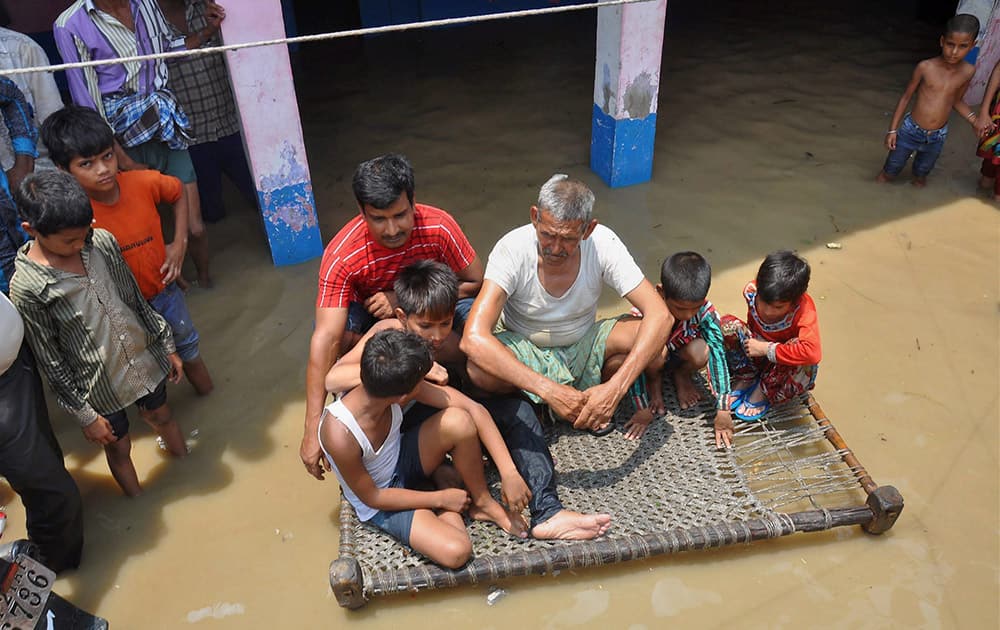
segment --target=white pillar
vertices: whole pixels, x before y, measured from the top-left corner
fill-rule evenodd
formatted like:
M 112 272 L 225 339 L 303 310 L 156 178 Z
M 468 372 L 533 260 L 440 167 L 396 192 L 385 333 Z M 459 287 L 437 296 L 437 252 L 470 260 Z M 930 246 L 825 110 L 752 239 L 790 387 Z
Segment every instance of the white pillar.
M 660 65 L 665 24 L 667 0 L 652 0 L 648 2 L 598 8 L 597 45 L 591 151 L 591 167 L 612 187 L 626 186 L 647 181 L 651 178 L 660 74 Z
M 242 125 L 243 137 L 273 260 L 276 265 L 294 264 L 320 256 L 323 250 L 287 47 L 278 45 L 227 51 L 226 55 Z M 241 0 L 236 6 L 230 6 L 222 28 L 225 43 L 230 44 L 284 37 L 281 0 Z

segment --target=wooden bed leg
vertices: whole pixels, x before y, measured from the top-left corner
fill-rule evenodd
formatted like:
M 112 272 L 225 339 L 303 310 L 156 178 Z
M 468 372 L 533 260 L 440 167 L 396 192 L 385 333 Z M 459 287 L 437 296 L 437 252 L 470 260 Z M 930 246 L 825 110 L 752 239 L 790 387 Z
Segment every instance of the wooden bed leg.
M 358 609 L 367 603 L 363 593 L 363 577 L 359 563 L 355 559 L 342 557 L 333 561 L 330 566 L 330 581 L 333 592 L 340 606 L 349 609 Z
M 886 532 L 894 525 L 904 506 L 903 498 L 896 488 L 892 486 L 880 486 L 868 495 L 867 506 L 871 509 L 874 516 L 870 522 L 861 526 L 867 533 L 876 535 Z

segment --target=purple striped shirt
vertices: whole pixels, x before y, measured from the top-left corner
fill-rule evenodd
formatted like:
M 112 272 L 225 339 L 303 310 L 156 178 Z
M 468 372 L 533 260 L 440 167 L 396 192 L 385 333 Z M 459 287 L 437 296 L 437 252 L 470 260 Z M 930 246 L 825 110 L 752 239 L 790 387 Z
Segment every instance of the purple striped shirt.
M 66 63 L 120 58 L 134 54 L 144 55 L 184 48 L 184 38 L 174 38 L 155 0 L 130 0 L 135 30 L 129 38 L 130 30 L 115 19 L 97 8 L 92 0 L 77 0 L 58 17 L 53 26 L 53 33 L 61 56 Z M 75 103 L 95 109 L 105 115 L 100 97 L 118 92 L 135 92 L 143 96 L 166 87 L 168 75 L 163 59 L 132 64 L 113 64 L 88 68 L 67 70 L 69 89 Z

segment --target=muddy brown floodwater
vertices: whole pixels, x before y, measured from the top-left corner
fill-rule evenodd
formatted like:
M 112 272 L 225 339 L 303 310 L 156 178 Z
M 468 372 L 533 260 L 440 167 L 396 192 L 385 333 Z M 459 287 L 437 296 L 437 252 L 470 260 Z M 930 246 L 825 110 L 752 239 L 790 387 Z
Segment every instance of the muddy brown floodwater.
M 652 279 L 663 256 L 684 248 L 706 253 L 716 270 L 711 297 L 721 311 L 744 313 L 740 290 L 768 250 L 793 247 L 810 259 L 825 351 L 815 395 L 877 482 L 897 486 L 907 504 L 893 531 L 873 538 L 854 528 L 540 578 L 506 581 L 508 596 L 490 608 L 484 586 L 379 599 L 357 613 L 341 610 L 328 590 L 327 566 L 337 554 L 337 481 L 314 482 L 299 463 L 304 377 L 318 262 L 274 269 L 256 215 L 233 196 L 231 216 L 211 228 L 217 289 L 191 292 L 189 300 L 218 389 L 204 400 L 182 385 L 170 389 L 171 404 L 185 431 L 199 430 L 192 457 L 177 463 L 160 456 L 148 429 L 134 421 L 134 459 L 147 492 L 135 501 L 119 496 L 102 456 L 52 404 L 54 420 L 86 507 L 86 547 L 83 568 L 59 579 L 55 590 L 119 628 L 228 628 L 408 627 L 495 628 L 526 627 L 877 627 L 996 628 L 998 624 L 998 208 L 978 194 L 973 134 L 955 115 L 947 145 L 927 189 L 872 183 L 884 157 L 881 143 L 890 112 L 916 60 L 935 54 L 937 34 L 895 3 L 846 2 L 827 8 L 800 1 L 785 14 L 771 2 L 672 2 L 662 81 L 654 176 L 649 184 L 611 191 L 588 170 L 595 18 L 592 12 L 303 47 L 296 60 L 296 75 L 318 207 L 326 240 L 355 212 L 348 182 L 357 161 L 391 150 L 406 152 L 417 166 L 417 198 L 452 211 L 484 258 L 499 235 L 525 221 L 538 187 L 553 171 L 584 177 L 597 193 L 599 218 L 618 232 Z M 11 518 L 6 540 L 23 534 L 23 509 L 5 485 L 0 488 Z M 623 308 L 609 297 L 601 313 Z

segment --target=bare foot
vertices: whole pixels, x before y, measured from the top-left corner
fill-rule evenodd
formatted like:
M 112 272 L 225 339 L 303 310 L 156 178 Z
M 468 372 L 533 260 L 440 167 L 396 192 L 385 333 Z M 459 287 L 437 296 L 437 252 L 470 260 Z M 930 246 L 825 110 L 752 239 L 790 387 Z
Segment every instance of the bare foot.
M 214 288 L 214 282 L 208 274 L 200 273 L 198 275 L 197 286 L 203 289 L 210 289 Z
M 510 535 L 520 538 L 528 538 L 528 526 L 521 514 L 508 511 L 491 497 L 487 497 L 479 505 L 475 504 L 471 505 L 468 511 L 469 517 L 475 520 L 494 523 Z
M 981 176 L 979 183 L 979 187 L 983 189 L 992 189 L 994 186 L 995 178 L 990 178 L 985 176 Z
M 679 403 L 682 410 L 687 409 L 698 403 L 701 399 L 701 395 L 693 383 L 689 373 L 678 370 L 674 372 L 674 380 Z
M 880 171 L 879 175 L 877 176 L 875 181 L 878 183 L 887 183 L 892 182 L 894 178 L 883 171 Z
M 926 186 L 927 178 L 925 177 L 914 177 L 912 183 L 913 187 L 922 188 Z
M 585 514 L 563 509 L 544 522 L 534 527 L 531 533 L 534 538 L 539 539 L 584 540 L 592 539 L 602 535 L 609 529 L 611 522 L 611 516 L 607 514 Z

